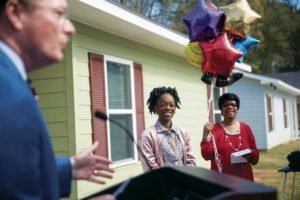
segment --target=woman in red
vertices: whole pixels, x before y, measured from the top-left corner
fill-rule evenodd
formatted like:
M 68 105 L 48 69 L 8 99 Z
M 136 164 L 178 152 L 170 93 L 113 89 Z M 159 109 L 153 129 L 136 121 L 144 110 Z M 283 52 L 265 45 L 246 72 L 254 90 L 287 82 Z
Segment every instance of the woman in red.
M 253 174 L 251 164 L 254 165 L 259 161 L 259 152 L 256 146 L 255 139 L 250 127 L 246 123 L 240 122 L 236 119 L 240 104 L 238 96 L 232 93 L 224 93 L 217 102 L 224 120 L 215 124 L 208 122 L 204 125 L 203 132 L 203 138 L 201 144 L 201 154 L 205 160 L 211 160 L 211 169 L 213 170 L 247 179 L 253 181 Z M 239 157 L 233 157 L 232 153 L 241 151 L 249 148 L 249 153 L 243 155 Z

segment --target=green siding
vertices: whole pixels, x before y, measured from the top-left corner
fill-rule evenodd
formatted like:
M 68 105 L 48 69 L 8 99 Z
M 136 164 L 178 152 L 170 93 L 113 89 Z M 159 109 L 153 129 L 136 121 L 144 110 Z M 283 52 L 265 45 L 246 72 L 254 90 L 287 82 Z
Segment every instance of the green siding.
M 44 109 L 42 108 L 43 113 L 45 121 L 50 123 L 51 122 L 63 122 L 67 121 L 66 116 L 66 108 L 62 107 L 64 108 L 56 108 Z
M 39 94 L 40 105 L 39 103 L 39 105 L 43 108 L 49 108 L 62 107 L 66 107 L 66 94 L 63 92 L 56 92 L 58 93 Z
M 64 63 L 59 63 L 59 64 L 46 67 L 30 73 L 30 78 L 31 78 L 39 96 L 39 105 L 42 111 L 43 116 L 47 124 L 50 134 L 54 148 L 55 153 L 64 152 L 69 155 L 68 148 L 68 139 L 67 126 L 68 120 L 66 116 L 67 114 L 66 94 L 65 77 L 65 67 Z
M 47 124 L 49 131 L 50 132 L 52 137 L 63 137 L 61 136 L 67 137 L 67 130 L 66 123 L 64 122 L 59 123 L 55 122 L 57 123 L 47 123 Z
M 65 77 L 54 78 L 50 77 L 46 77 L 42 79 L 39 79 L 35 80 L 36 88 L 40 95 L 41 94 L 45 94 L 61 92 L 65 92 L 66 90 L 65 81 Z

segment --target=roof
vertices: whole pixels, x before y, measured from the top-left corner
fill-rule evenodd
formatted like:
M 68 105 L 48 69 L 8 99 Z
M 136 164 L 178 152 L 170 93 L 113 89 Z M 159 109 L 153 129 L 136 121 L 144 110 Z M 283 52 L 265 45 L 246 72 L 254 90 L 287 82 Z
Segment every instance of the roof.
M 79 22 L 119 36 L 149 46 L 183 57 L 184 48 L 188 44 L 189 40 L 187 36 L 153 21 L 126 8 L 116 3 L 103 0 L 71 0 L 69 3 L 69 10 L 71 19 Z
M 127 39 L 133 41 L 158 49 L 184 58 L 184 50 L 189 41 L 188 36 L 155 22 L 116 3 L 111 1 L 101 0 L 69 0 L 69 13 L 72 20 L 82 23 Z M 236 63 L 235 67 L 242 70 L 251 71 L 251 66 Z
M 299 89 L 300 89 L 300 71 L 296 71 L 294 72 L 277 73 L 273 74 L 267 74 L 267 76 L 279 79 Z
M 244 76 L 245 77 L 253 79 L 260 81 L 260 84 L 263 85 L 268 85 L 273 89 L 277 89 L 281 91 L 283 91 L 294 96 L 300 96 L 300 89 L 293 86 L 283 81 L 278 79 L 256 74 L 253 73 L 243 72 Z

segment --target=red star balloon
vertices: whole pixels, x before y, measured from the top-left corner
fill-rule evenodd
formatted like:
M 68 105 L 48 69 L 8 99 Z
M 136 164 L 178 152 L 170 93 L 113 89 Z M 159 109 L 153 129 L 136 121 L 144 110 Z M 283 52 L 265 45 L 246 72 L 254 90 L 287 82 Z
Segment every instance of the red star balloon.
M 227 77 L 230 77 L 230 75 L 234 66 L 235 62 L 239 57 L 243 55 L 243 53 L 239 50 L 234 47 L 229 40 L 226 33 L 222 33 L 221 35 L 214 40 L 210 42 L 204 42 L 200 43 L 200 47 L 201 47 L 204 58 L 203 64 L 201 69 L 203 72 L 207 72 L 215 76 L 220 75 Z

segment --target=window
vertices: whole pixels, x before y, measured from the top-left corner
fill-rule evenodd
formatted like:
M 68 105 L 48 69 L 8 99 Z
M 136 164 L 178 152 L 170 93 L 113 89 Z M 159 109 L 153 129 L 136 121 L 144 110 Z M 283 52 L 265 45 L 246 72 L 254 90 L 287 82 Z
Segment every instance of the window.
M 272 103 L 272 99 L 270 95 L 266 95 L 267 112 L 268 122 L 268 130 L 269 132 L 273 131 L 273 118 Z
M 91 92 L 92 113 L 98 110 L 107 113 L 108 117 L 126 127 L 135 140 L 139 139 L 141 134 L 145 127 L 144 124 L 143 95 L 142 66 L 131 61 L 109 56 L 105 56 L 89 53 L 90 78 Z M 97 154 L 110 158 L 115 166 L 120 165 L 129 164 L 137 161 L 138 158 L 135 145 L 126 134 L 127 133 L 115 124 L 108 121 L 104 122 L 94 118 L 92 119 L 93 129 L 93 139 L 99 141 L 100 145 L 99 150 L 96 151 Z
M 218 106 L 218 100 L 221 95 L 225 92 L 225 89 L 223 88 L 219 88 L 215 87 L 211 88 L 211 86 L 209 86 L 207 87 L 208 95 L 208 101 L 213 94 L 212 99 L 212 102 L 213 100 L 211 107 L 209 109 L 209 121 L 212 122 L 218 122 L 222 121 L 222 118 L 221 111 Z
M 284 124 L 284 128 L 287 128 L 288 126 L 288 116 L 287 109 L 286 100 L 284 99 L 282 99 L 283 101 L 282 100 L 283 104 L 283 110 Z
M 135 117 L 133 100 L 134 98 L 132 90 L 134 91 L 133 84 L 133 63 L 129 61 L 125 60 L 118 59 L 113 57 L 105 56 L 105 69 L 107 80 L 106 91 L 108 99 L 107 100 L 108 105 L 107 108 L 107 113 L 110 118 L 118 122 L 124 126 L 128 128 L 130 135 L 131 133 L 135 139 L 136 135 L 134 125 Z M 113 163 L 121 163 L 125 161 L 135 160 L 136 156 L 135 157 L 134 145 L 124 130 L 112 123 L 110 123 L 108 131 L 109 141 L 110 157 Z
M 224 93 L 224 92 L 222 88 L 214 88 L 214 95 L 213 93 L 214 97 L 213 95 L 214 103 L 214 114 L 215 122 L 219 122 L 223 120 L 222 119 L 221 110 L 219 109 L 218 102 L 219 97 Z

